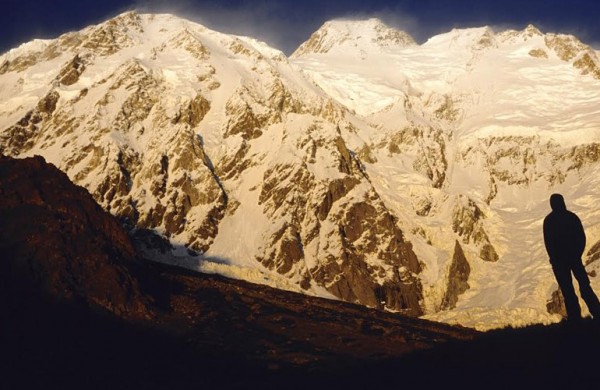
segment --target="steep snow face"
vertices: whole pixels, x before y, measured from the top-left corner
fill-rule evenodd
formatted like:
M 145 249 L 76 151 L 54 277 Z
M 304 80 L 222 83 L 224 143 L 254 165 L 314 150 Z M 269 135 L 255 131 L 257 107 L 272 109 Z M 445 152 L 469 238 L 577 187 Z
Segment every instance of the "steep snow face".
M 131 11 L 101 24 L 51 40 L 23 46 L 0 57 L 0 129 L 0 152 L 14 156 L 42 155 L 91 192 L 98 202 L 134 230 L 137 239 L 154 258 L 207 272 L 218 272 L 272 285 L 416 315 L 424 313 L 419 275 L 422 266 L 399 227 L 341 134 L 342 128 L 352 126 L 345 117 L 348 112 L 293 67 L 282 53 L 252 38 L 226 35 L 170 15 L 140 15 Z
M 350 109 L 361 115 L 369 114 L 380 110 L 397 101 L 402 100 L 406 94 L 417 93 L 411 86 L 410 81 L 398 69 L 398 64 L 378 62 L 383 58 L 391 58 L 394 54 L 416 45 L 412 37 L 403 31 L 396 30 L 386 25 L 378 19 L 373 18 L 366 20 L 336 20 L 327 22 L 291 55 L 292 60 L 329 95 Z
M 598 240 L 598 150 L 600 139 L 600 93 L 599 60 L 595 51 L 572 36 L 542 33 L 532 25 L 522 30 L 496 33 L 488 27 L 455 30 L 433 37 L 420 46 L 413 45 L 395 50 L 368 50 L 359 60 L 339 51 L 296 53 L 292 61 L 338 102 L 360 115 L 370 128 L 357 131 L 363 141 L 350 146 L 357 150 L 375 187 L 409 236 L 419 257 L 425 264 L 422 278 L 431 318 L 486 329 L 499 326 L 554 321 L 557 317 L 547 312 L 546 304 L 556 288 L 542 243 L 541 220 L 549 212 L 548 197 L 552 192 L 561 192 L 570 200 L 572 209 L 581 215 L 588 232 L 588 260 L 593 260 L 593 246 Z M 453 278 L 463 278 L 466 273 L 451 275 L 462 249 L 469 264 L 468 284 L 453 308 L 441 310 L 448 300 L 446 286 L 438 282 L 443 274 Z

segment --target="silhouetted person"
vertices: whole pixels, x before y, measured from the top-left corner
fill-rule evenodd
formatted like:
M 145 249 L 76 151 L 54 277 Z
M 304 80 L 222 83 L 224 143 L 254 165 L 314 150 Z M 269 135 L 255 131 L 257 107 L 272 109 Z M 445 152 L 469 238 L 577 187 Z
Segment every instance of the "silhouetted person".
M 600 303 L 590 285 L 590 281 L 582 262 L 582 256 L 586 243 L 586 238 L 582 224 L 577 215 L 567 209 L 562 194 L 553 194 L 550 198 L 551 211 L 544 220 L 543 228 L 545 245 L 548 253 L 554 274 L 564 297 L 568 321 L 577 321 L 581 319 L 581 309 L 574 288 L 571 273 L 575 276 L 578 282 L 581 295 L 595 320 L 600 320 Z

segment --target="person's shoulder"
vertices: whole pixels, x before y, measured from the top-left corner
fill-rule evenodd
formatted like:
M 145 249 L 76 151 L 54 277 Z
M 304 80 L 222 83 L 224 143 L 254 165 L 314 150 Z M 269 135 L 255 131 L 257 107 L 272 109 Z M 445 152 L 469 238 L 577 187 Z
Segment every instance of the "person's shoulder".
M 552 227 L 556 225 L 556 222 L 554 221 L 555 217 L 551 211 L 545 218 L 544 218 L 542 226 L 545 233 L 546 232 L 549 230 L 551 230 L 554 228 Z
M 576 227 L 577 226 L 582 226 L 582 224 L 581 220 L 578 216 L 578 215 L 573 212 L 567 209 L 562 220 L 570 226 Z
M 554 212 L 550 212 L 550 213 L 546 215 L 544 219 L 544 223 L 546 223 L 546 222 L 551 220 L 555 217 Z

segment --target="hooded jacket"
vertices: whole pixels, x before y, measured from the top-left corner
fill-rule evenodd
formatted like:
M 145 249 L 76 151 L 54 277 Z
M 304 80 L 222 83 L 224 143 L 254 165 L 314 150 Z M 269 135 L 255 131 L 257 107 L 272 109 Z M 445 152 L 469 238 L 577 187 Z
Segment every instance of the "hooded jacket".
M 553 211 L 545 217 L 543 225 L 544 240 L 547 252 L 552 263 L 563 263 L 572 260 L 578 260 L 582 258 L 586 243 L 586 238 L 582 224 L 577 215 L 567 209 L 565 203 L 564 198 L 559 194 L 553 194 L 550 199 L 550 204 Z

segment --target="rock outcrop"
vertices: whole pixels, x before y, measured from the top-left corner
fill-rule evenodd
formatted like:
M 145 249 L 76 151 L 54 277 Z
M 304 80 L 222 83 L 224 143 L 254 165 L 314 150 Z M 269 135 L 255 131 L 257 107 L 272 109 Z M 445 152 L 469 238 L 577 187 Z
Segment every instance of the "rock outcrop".
M 549 314 L 557 314 L 566 319 L 567 315 L 566 308 L 563 296 L 559 288 L 552 293 L 550 300 L 546 304 L 546 308 Z
M 453 231 L 462 237 L 462 242 L 466 244 L 473 243 L 479 247 L 479 255 L 481 259 L 485 261 L 496 262 L 499 258 L 495 249 L 491 243 L 483 225 L 483 221 L 485 216 L 480 208 L 471 199 L 460 197 L 453 210 L 452 225 Z
M 456 241 L 453 255 L 448 274 L 448 284 L 440 309 L 445 310 L 451 309 L 455 307 L 460 295 L 469 289 L 468 281 L 471 269 L 470 266 L 458 241 Z
M 85 189 L 73 185 L 65 174 L 39 157 L 17 160 L 0 155 L 0 266 L 2 277 L 0 299 L 9 307 L 27 306 L 26 302 L 49 297 L 54 302 L 82 303 L 89 307 L 99 307 L 121 318 L 144 319 L 152 316 L 147 299 L 141 291 L 135 270 L 140 266 L 140 261 L 128 236 L 118 222 L 109 214 L 97 205 Z

